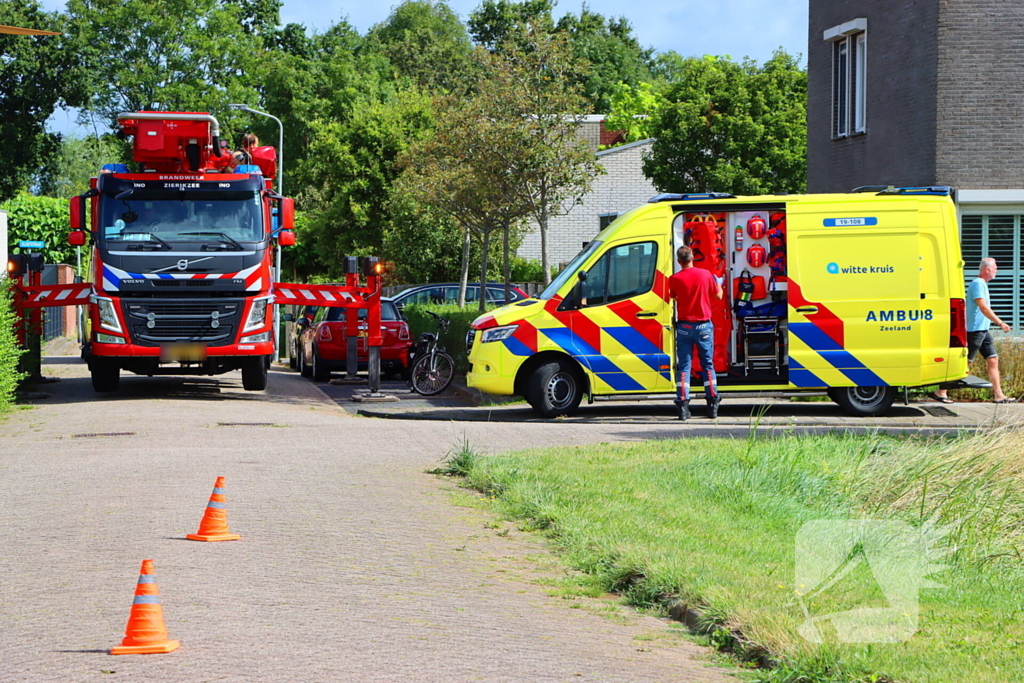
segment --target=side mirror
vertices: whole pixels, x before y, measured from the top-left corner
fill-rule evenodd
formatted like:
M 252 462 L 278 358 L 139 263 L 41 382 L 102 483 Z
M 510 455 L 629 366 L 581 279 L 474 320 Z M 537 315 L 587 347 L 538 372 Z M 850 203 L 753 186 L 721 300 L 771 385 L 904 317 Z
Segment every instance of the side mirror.
M 285 322 L 294 322 L 294 318 L 293 314 L 289 313 L 285 313 L 281 315 L 281 320 Z
M 312 322 L 307 318 L 303 317 L 298 320 L 296 324 L 299 328 L 304 329 L 308 327 Z
M 81 231 L 83 227 L 83 214 L 84 198 L 76 196 L 69 199 L 69 212 L 70 216 L 69 221 L 71 231 Z
M 580 270 L 577 274 L 578 279 L 582 282 L 586 282 L 587 280 L 587 272 L 584 270 Z
M 290 230 L 281 230 L 278 234 L 277 239 L 279 246 L 292 246 L 296 243 L 295 233 Z
M 86 233 L 80 229 L 76 229 L 69 232 L 67 240 L 69 245 L 76 247 L 84 246 L 86 243 Z
M 282 230 L 286 231 L 290 231 L 294 229 L 295 215 L 294 200 L 291 198 L 282 198 L 280 201 L 280 213 Z

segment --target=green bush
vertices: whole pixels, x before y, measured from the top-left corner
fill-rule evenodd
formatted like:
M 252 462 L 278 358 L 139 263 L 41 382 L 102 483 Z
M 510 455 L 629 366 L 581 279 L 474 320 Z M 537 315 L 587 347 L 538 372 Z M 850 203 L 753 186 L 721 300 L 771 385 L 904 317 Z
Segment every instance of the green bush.
M 1003 392 L 1008 396 L 1018 398 L 1024 397 L 1024 343 L 1016 339 L 1008 339 L 1004 338 L 996 340 L 996 348 L 999 355 L 999 368 Z M 992 399 L 992 393 L 990 389 L 981 391 L 970 389 L 962 389 L 950 391 L 950 398 L 956 401 L 988 401 Z M 988 379 L 987 364 L 986 360 L 979 354 L 969 367 L 968 372 L 983 379 Z
M 14 391 L 22 376 L 17 370 L 22 350 L 17 346 L 14 331 L 15 317 L 11 305 L 9 289 L 9 280 L 0 281 L 0 413 L 7 411 L 13 401 Z
M 67 200 L 32 195 L 26 192 L 22 192 L 12 199 L 0 205 L 0 209 L 8 212 L 9 241 L 13 244 L 20 240 L 42 240 L 46 242 L 45 258 L 47 263 L 75 263 L 75 249 L 67 244 L 67 234 L 69 230 L 68 205 Z
M 430 311 L 450 321 L 449 331 L 442 334 L 439 342 L 452 357 L 455 362 L 456 373 L 464 375 L 470 370 L 466 345 L 466 337 L 472 323 L 479 315 L 476 302 L 464 308 L 451 304 L 410 304 L 402 310 L 409 323 L 413 340 L 417 340 L 423 332 L 436 332 L 437 322 L 425 312 Z

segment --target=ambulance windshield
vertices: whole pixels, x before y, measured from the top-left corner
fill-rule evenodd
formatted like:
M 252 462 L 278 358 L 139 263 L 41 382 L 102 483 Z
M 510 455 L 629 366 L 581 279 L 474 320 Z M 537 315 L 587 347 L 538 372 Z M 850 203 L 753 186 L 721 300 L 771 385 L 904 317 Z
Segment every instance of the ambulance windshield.
M 580 267 L 600 246 L 602 242 L 598 240 L 590 242 L 556 277 L 551 283 L 537 298 L 541 300 L 549 300 L 558 292 L 569 278 L 574 276 Z
M 154 242 L 219 242 L 232 243 L 262 241 L 265 236 L 262 207 L 259 193 L 252 191 L 228 191 L 213 193 L 206 191 L 152 190 L 139 190 L 112 195 L 103 194 L 100 206 L 100 231 L 103 241 L 111 243 Z

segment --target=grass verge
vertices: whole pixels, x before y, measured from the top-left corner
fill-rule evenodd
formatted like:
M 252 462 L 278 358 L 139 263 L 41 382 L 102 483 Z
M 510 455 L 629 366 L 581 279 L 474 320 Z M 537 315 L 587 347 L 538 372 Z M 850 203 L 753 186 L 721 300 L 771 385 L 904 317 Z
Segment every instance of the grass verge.
M 711 642 L 749 659 L 770 658 L 776 666 L 750 673 L 752 680 L 776 683 L 820 683 L 836 681 L 983 682 L 1024 681 L 1018 658 L 1024 639 L 1024 575 L 1021 551 L 1024 537 L 1024 431 L 1002 430 L 991 434 L 941 442 L 836 435 L 762 440 L 697 439 L 547 449 L 482 457 L 463 442 L 453 453 L 447 473 L 466 476 L 469 484 L 495 498 L 501 512 L 553 537 L 566 563 L 594 577 L 603 589 L 618 592 L 634 605 L 696 610 Z M 840 621 L 818 621 L 820 642 L 808 641 L 806 619 L 862 608 L 897 608 L 894 625 L 917 630 L 904 642 L 851 644 L 839 642 Z M 848 551 L 863 550 L 870 563 L 847 563 L 855 568 L 823 592 L 798 580 L 797 538 L 823 520 L 833 525 L 832 543 L 817 550 L 839 563 Z M 871 555 L 865 537 L 847 546 L 837 531 L 847 520 L 885 520 L 908 529 L 935 529 L 939 552 L 884 547 Z M 885 571 L 906 579 L 897 590 Z M 945 587 L 930 588 L 925 576 Z M 942 558 L 942 546 L 955 549 Z

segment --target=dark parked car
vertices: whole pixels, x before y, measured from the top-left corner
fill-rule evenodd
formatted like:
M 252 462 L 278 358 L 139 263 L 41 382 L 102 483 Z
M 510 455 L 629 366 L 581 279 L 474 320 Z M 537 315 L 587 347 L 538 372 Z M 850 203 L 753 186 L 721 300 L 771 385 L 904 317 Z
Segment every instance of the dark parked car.
M 347 355 L 348 339 L 346 328 L 346 308 L 323 307 L 318 309 L 312 323 L 304 329 L 299 339 L 298 366 L 303 376 L 311 377 L 316 381 L 328 381 L 332 371 L 344 371 L 347 367 Z M 381 299 L 381 320 L 383 336 L 383 344 L 380 351 L 381 372 L 391 375 L 405 375 L 408 369 L 411 338 L 409 326 L 390 299 Z M 368 365 L 368 350 L 365 319 L 367 310 L 359 310 L 359 321 L 360 335 L 358 339 L 357 358 L 359 369 L 366 369 Z
M 404 290 L 392 298 L 396 305 L 401 306 L 414 303 L 441 303 L 454 304 L 458 302 L 459 283 L 440 283 L 417 286 Z M 513 286 L 510 292 L 511 298 L 506 302 L 504 283 L 487 283 L 486 288 L 486 295 L 488 303 L 499 304 L 510 303 L 527 298 L 527 294 L 518 287 Z M 466 302 L 479 302 L 480 285 L 468 284 L 466 294 Z
M 287 341 L 289 354 L 289 366 L 293 369 L 298 369 L 299 344 L 302 333 L 312 322 L 319 307 L 313 306 L 304 306 L 297 315 L 287 314 L 282 318 L 287 322 L 293 323 L 290 327 Z

